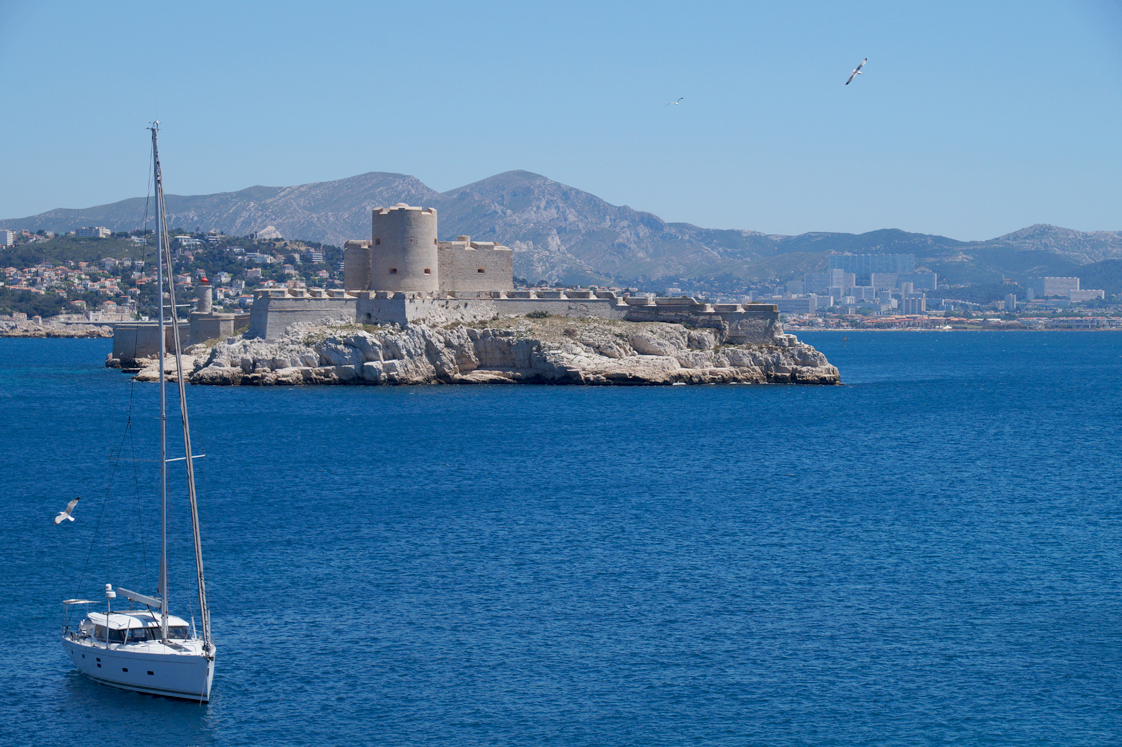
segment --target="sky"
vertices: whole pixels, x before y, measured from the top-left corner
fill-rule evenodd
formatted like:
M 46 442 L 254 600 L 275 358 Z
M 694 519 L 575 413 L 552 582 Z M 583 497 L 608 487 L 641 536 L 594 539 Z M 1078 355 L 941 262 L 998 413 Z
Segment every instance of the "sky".
M 169 3 L 0 0 L 0 218 L 19 218 L 58 208 L 84 208 L 148 194 L 149 121 L 161 121 L 160 152 L 168 194 L 194 195 L 334 180 L 374 171 L 410 174 L 440 192 L 511 170 L 524 169 L 669 221 L 787 235 L 816 231 L 860 233 L 889 227 L 965 240 L 989 239 L 1040 222 L 1083 231 L 1122 229 L 1122 0 L 882 2 L 616 2 L 533 3 L 506 1 L 384 3 L 373 0 Z M 849 73 L 867 56 L 863 74 L 845 86 Z

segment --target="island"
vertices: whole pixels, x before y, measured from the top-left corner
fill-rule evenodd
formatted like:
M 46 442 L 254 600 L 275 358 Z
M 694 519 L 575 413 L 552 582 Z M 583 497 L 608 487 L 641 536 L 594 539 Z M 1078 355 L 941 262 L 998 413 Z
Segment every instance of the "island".
M 232 334 L 243 321 L 234 315 L 212 313 L 208 286 L 201 283 L 198 307 L 181 331 L 191 343 L 185 374 L 193 384 L 237 385 L 492 383 L 623 384 L 784 383 L 839 384 L 839 373 L 819 351 L 784 332 L 776 306 L 769 304 L 709 304 L 690 297 L 621 296 L 609 291 L 560 289 L 516 290 L 513 286 L 511 252 L 507 247 L 462 236 L 453 241 L 438 241 L 436 209 L 400 205 L 372 210 L 372 238 L 345 243 L 343 290 L 270 289 L 257 292 L 244 334 Z M 137 377 L 153 381 L 159 374 L 151 358 L 159 341 L 150 325 L 117 325 L 108 366 L 142 368 Z

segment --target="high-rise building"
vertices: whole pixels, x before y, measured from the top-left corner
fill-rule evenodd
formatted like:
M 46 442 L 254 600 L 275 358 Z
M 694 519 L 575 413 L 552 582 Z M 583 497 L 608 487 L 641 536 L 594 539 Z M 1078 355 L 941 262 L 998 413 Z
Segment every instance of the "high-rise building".
M 822 273 L 808 273 L 804 275 L 804 289 L 808 292 L 821 291 L 831 287 L 837 287 L 845 289 L 856 285 L 856 279 L 854 274 L 841 269 L 832 269 Z
M 908 315 L 913 315 L 926 313 L 926 300 L 924 294 L 914 294 L 915 297 L 905 297 L 901 299 L 899 309 L 901 314 Z
M 1080 291 L 1080 280 L 1076 277 L 1034 277 L 1028 279 L 1027 285 L 1037 296 L 1046 297 L 1060 296 L 1067 297 L 1071 291 Z

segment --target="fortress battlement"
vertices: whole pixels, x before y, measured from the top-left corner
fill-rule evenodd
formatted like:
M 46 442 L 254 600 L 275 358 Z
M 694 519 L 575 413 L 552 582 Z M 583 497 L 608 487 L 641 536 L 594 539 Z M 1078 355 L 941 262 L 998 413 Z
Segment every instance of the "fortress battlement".
M 255 301 L 259 298 L 350 298 L 356 297 L 354 293 L 343 289 L 299 288 L 268 288 L 253 290 Z
M 452 241 L 438 241 L 438 248 L 468 251 L 483 251 L 492 250 L 510 252 L 509 247 L 493 242 L 476 242 L 471 240 L 469 236 L 458 236 L 456 240 Z
M 255 290 L 247 336 L 275 340 L 294 324 L 337 320 L 352 323 L 399 326 L 481 322 L 499 318 L 541 313 L 561 317 L 672 323 L 720 330 L 722 339 L 731 344 L 793 345 L 796 338 L 783 332 L 775 304 L 708 304 L 691 297 L 623 296 L 608 290 L 548 288 L 515 289 L 513 285 L 513 251 L 495 242 L 474 242 L 467 235 L 446 242 L 437 240 L 437 210 L 401 204 L 373 209 L 371 240 L 348 240 L 344 247 L 344 289 L 272 288 Z M 206 311 L 192 315 L 191 338 L 194 343 L 230 335 L 245 316 L 210 313 L 209 285 L 200 298 L 200 307 Z M 114 338 L 114 350 L 127 347 L 133 351 L 155 345 L 153 336 L 137 326 L 128 338 L 126 329 Z
M 437 240 L 437 210 L 400 204 L 371 211 L 371 239 L 349 240 L 344 245 L 344 289 L 270 289 L 255 292 L 249 335 L 273 339 L 294 323 L 339 318 L 365 324 L 430 324 L 464 323 L 537 313 L 576 318 L 591 318 L 674 323 L 719 329 L 729 343 L 787 344 L 775 305 L 707 304 L 690 297 L 621 296 L 605 290 L 515 289 L 513 285 L 513 251 L 496 242 L 478 242 L 463 234 L 450 242 Z
M 437 216 L 437 208 L 425 208 L 418 206 L 410 206 L 405 203 L 399 203 L 391 207 L 379 207 L 373 208 L 372 214 L 377 215 L 386 215 L 398 211 L 415 211 L 427 215 Z

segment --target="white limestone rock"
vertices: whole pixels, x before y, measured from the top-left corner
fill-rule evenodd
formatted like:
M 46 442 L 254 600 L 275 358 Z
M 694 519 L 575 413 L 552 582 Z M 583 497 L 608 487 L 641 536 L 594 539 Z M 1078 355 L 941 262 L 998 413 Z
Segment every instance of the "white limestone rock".
M 194 369 L 194 383 L 254 385 L 484 383 L 655 384 L 690 383 L 775 382 L 840 384 L 838 373 L 819 352 L 786 334 L 781 345 L 726 345 L 720 329 L 688 329 L 680 325 L 555 317 L 541 320 L 498 319 L 466 326 L 459 322 L 443 326 L 373 327 L 357 328 L 355 324 L 298 325 L 282 339 L 271 341 L 235 339 L 217 344 Z
M 159 362 L 158 355 L 151 358 L 145 358 L 137 361 L 141 366 L 140 371 L 133 376 L 134 380 L 144 382 L 159 382 Z M 176 366 L 176 359 L 174 355 L 166 355 L 165 360 L 165 373 L 168 381 L 178 381 L 178 372 Z M 184 353 L 182 357 L 184 368 L 188 373 L 188 382 L 194 372 L 199 370 L 195 356 Z

